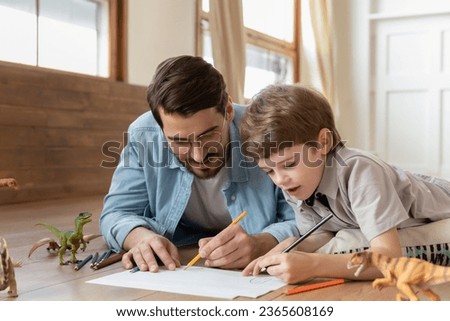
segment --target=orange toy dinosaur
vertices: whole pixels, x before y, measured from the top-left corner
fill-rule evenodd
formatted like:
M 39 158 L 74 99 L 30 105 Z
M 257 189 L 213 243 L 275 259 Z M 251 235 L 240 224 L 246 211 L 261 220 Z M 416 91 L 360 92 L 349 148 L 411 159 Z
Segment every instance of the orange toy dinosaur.
M 361 272 L 370 266 L 378 268 L 385 277 L 376 279 L 372 282 L 373 287 L 379 290 L 386 286 L 396 286 L 399 291 L 396 296 L 396 300 L 405 300 L 418 301 L 419 299 L 413 290 L 412 285 L 433 301 L 439 301 L 440 297 L 430 289 L 430 286 L 443 283 L 450 281 L 450 267 L 439 266 L 420 259 L 404 257 L 395 258 L 391 258 L 375 252 L 366 251 L 353 254 L 347 265 L 348 269 L 357 267 L 355 274 L 357 278 Z

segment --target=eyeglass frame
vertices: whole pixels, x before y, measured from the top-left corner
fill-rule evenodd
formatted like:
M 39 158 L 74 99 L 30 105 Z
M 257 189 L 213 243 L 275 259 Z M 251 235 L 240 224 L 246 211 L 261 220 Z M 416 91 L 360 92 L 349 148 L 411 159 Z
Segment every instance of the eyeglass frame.
M 219 143 L 223 142 L 222 141 L 223 137 L 222 133 L 225 126 L 226 120 L 227 120 L 226 111 L 225 112 L 224 117 L 221 129 L 220 130 L 216 129 L 214 130 L 200 135 L 194 140 L 179 141 L 167 138 L 166 136 L 167 141 L 168 140 L 169 144 L 171 144 L 173 152 L 175 153 L 173 145 L 172 144 L 178 145 L 176 149 L 185 149 L 187 150 L 181 153 L 176 153 L 177 154 L 186 154 L 190 152 L 194 143 L 195 144 L 201 143 L 198 145 L 202 146 L 208 143 L 208 141 L 203 143 L 201 142 L 202 138 L 208 137 L 209 135 L 218 134 L 219 136 L 219 140 L 215 141 L 210 139 L 211 143 L 213 141 Z M 180 146 L 184 144 L 186 144 L 186 146 Z

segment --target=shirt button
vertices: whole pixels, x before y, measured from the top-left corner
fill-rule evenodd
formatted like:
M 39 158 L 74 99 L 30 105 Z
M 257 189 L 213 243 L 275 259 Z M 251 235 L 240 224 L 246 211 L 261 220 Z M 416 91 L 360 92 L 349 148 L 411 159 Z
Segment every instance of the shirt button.
M 236 197 L 235 195 L 231 195 L 231 197 L 230 197 L 232 201 L 235 201 Z

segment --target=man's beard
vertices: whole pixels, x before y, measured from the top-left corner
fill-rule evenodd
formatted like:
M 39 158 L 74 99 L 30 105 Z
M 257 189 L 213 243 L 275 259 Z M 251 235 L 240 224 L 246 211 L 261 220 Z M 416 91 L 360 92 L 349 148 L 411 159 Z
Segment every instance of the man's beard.
M 226 165 L 226 159 L 225 154 L 220 153 L 208 153 L 204 159 L 200 162 L 198 162 L 189 157 L 185 160 L 181 160 L 178 155 L 175 155 L 180 162 L 185 166 L 188 171 L 198 178 L 203 179 L 207 179 L 212 178 L 217 175 L 220 170 Z

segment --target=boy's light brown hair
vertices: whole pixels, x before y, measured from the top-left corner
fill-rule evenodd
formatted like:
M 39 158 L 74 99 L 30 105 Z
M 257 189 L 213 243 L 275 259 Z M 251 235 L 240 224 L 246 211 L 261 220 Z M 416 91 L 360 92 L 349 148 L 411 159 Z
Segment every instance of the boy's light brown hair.
M 342 145 L 341 138 L 336 128 L 333 113 L 330 105 L 326 98 L 316 90 L 306 87 L 290 85 L 270 85 L 262 90 L 251 100 L 240 126 L 243 154 L 257 161 L 260 159 L 269 158 L 272 154 L 292 145 L 303 144 L 317 146 L 317 138 L 321 129 L 326 128 L 330 130 L 332 134 L 334 147 Z

